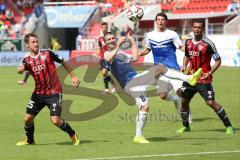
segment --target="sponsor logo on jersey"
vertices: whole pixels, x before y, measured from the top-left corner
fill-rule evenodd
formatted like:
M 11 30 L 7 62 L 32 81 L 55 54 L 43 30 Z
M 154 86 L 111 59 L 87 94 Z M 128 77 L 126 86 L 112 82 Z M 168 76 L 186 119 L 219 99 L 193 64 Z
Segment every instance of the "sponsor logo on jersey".
M 190 58 L 192 58 L 198 56 L 199 56 L 199 52 L 191 51 L 189 51 Z
M 40 71 L 45 69 L 45 65 L 44 64 L 40 64 L 40 65 L 32 67 L 33 72 L 36 74 L 40 74 Z
M 168 46 L 166 45 L 155 45 L 157 46 L 153 46 L 153 48 L 166 48 Z

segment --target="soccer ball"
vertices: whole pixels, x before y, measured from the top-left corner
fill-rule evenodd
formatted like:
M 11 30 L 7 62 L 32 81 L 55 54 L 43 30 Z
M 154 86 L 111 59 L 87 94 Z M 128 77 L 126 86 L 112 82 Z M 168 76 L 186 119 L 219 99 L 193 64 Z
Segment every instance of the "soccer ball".
M 132 5 L 128 8 L 127 12 L 127 15 L 128 19 L 134 22 L 136 22 L 140 21 L 144 14 L 144 12 L 142 8 L 140 6 L 136 5 Z

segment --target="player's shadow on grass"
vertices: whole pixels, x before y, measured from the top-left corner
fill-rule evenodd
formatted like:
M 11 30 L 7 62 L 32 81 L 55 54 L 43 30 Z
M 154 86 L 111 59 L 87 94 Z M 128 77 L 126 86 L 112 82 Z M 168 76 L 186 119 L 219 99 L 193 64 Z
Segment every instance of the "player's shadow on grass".
M 210 120 L 219 120 L 216 118 L 194 118 L 193 121 L 196 122 L 200 122 Z
M 205 139 L 220 140 L 220 138 L 186 138 L 179 136 L 175 136 L 167 138 L 165 137 L 152 137 L 147 139 L 152 142 L 165 141 L 171 141 L 184 140 L 199 139 L 199 140 L 203 139 L 201 140 Z
M 197 130 L 197 132 L 203 132 L 207 131 L 214 132 L 226 132 L 226 129 L 224 128 L 219 128 L 217 129 L 207 129 L 201 130 Z M 235 130 L 237 133 L 240 129 L 240 128 L 235 128 Z
M 92 140 L 80 140 L 80 145 L 89 143 L 98 142 L 109 142 L 111 141 L 105 140 L 94 141 Z M 57 143 L 54 144 L 61 145 L 72 145 L 72 142 L 59 142 Z

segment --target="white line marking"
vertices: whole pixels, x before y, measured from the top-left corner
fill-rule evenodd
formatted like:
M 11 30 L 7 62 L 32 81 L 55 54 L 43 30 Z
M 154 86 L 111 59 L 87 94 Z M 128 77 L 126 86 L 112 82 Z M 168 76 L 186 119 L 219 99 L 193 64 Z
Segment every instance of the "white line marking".
M 133 156 L 117 157 L 112 157 L 94 158 L 78 159 L 74 159 L 77 160 L 112 160 L 121 159 L 140 158 L 144 158 L 159 157 L 163 157 L 180 156 L 184 156 L 195 155 L 199 155 L 216 154 L 233 153 L 240 153 L 240 150 L 237 150 L 233 151 L 219 151 L 205 152 L 189 153 L 181 153 L 171 154 L 167 154 L 151 155 L 139 155 Z

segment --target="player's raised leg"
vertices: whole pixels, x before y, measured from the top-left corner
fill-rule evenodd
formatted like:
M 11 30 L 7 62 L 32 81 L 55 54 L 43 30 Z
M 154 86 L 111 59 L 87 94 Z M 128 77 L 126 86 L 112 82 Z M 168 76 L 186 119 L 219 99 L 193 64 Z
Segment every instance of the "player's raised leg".
M 188 83 L 192 86 L 195 86 L 197 82 L 197 80 L 201 77 L 202 73 L 202 68 L 200 68 L 192 75 L 186 75 L 178 71 L 170 69 L 167 69 L 166 73 L 164 75 L 167 77 L 174 79 L 178 79 Z

